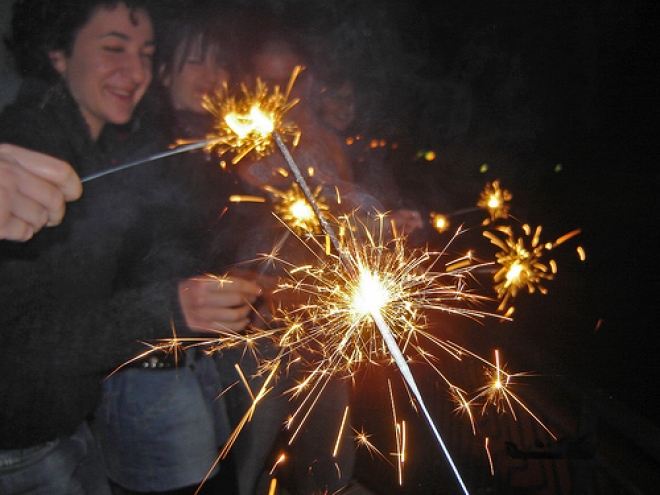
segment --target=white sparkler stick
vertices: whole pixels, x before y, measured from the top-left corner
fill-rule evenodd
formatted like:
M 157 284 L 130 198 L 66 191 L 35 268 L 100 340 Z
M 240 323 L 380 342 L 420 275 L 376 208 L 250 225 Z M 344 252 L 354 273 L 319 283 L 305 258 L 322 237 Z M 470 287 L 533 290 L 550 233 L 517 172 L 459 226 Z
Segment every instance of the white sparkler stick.
M 407 363 L 403 354 L 397 344 L 391 330 L 378 311 L 372 311 L 370 313 L 378 329 L 406 382 L 410 388 L 418 402 L 438 442 L 442 449 L 451 468 L 465 495 L 469 495 L 469 492 L 442 438 L 433 421 L 415 381 L 414 377 Z
M 123 170 L 142 164 L 177 154 L 197 149 L 203 148 L 212 142 L 212 140 L 204 140 L 202 141 L 196 142 L 186 145 L 177 147 L 167 151 L 151 155 L 145 158 L 120 165 L 116 167 L 104 170 L 90 175 L 81 179 L 82 183 L 88 182 L 97 178 L 101 177 Z
M 316 201 L 300 170 L 288 149 L 277 132 L 272 133 L 275 142 L 282 153 L 297 182 L 319 221 L 323 230 L 328 236 L 339 254 L 342 255 L 342 249 L 336 234 L 325 218 Z

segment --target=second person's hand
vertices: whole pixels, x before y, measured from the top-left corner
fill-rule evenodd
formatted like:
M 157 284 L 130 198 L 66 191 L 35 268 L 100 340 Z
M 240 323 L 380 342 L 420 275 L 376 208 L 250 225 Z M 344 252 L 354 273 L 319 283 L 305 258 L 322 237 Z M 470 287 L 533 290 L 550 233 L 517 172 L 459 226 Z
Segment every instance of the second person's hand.
M 184 280 L 179 285 L 179 300 L 188 326 L 192 330 L 206 334 L 216 334 L 226 332 L 239 332 L 245 329 L 250 321 L 249 316 L 252 310 L 252 305 L 261 293 L 261 289 L 256 282 L 235 276 L 220 277 L 211 275 L 205 275 Z

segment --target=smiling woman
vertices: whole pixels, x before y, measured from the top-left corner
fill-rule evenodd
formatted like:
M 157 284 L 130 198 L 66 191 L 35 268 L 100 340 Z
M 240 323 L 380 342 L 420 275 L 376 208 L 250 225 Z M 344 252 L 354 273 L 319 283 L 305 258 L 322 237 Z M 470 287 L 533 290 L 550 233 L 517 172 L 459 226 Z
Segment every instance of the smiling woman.
M 54 17 L 45 20 L 60 28 L 72 28 L 76 18 L 86 23 L 80 25 L 74 37 L 66 31 L 62 32 L 36 25 L 37 19 L 23 19 L 25 1 L 16 5 L 13 27 L 13 36 L 10 46 L 15 55 L 18 67 L 22 75 L 54 80 L 61 76 L 79 107 L 94 139 L 98 137 L 105 123 L 123 124 L 128 121 L 151 81 L 154 46 L 154 34 L 151 19 L 143 7 L 130 7 L 125 3 L 100 2 L 87 19 L 79 14 L 70 18 Z
M 155 48 L 151 21 L 146 11 L 140 10 L 131 11 L 124 3 L 111 7 L 101 7 L 79 31 L 70 52 L 60 49 L 48 51 L 53 68 L 61 75 L 79 106 L 94 138 L 98 137 L 105 123 L 124 124 L 130 119 L 137 104 L 145 93 L 152 76 L 152 59 Z
M 0 363 L 0 493 L 9 495 L 19 493 L 64 493 L 74 495 L 109 495 L 110 490 L 98 449 L 86 422 L 98 405 L 102 381 L 112 370 L 143 350 L 139 342 L 171 337 L 171 321 L 183 321 L 186 304 L 178 299 L 179 279 L 190 275 L 192 260 L 180 235 L 178 215 L 167 208 L 179 190 L 158 169 L 149 171 L 148 180 L 135 171 L 88 186 L 80 200 L 70 204 L 62 223 L 23 243 L 0 242 L 0 348 L 12 358 Z M 113 161 L 158 145 L 136 131 L 134 111 L 152 78 L 151 57 L 154 47 L 153 11 L 146 0 L 16 0 L 12 19 L 10 48 L 23 81 L 16 100 L 0 112 L 0 141 L 55 156 L 69 163 L 80 176 L 108 168 Z M 124 124 L 121 134 L 114 124 Z

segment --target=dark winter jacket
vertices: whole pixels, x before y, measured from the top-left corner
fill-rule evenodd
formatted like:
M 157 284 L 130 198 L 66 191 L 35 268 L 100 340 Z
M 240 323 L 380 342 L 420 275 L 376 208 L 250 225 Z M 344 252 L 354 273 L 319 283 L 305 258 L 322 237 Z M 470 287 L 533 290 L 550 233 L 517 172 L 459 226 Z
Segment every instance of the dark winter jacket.
M 229 155 L 218 157 L 216 153 L 199 150 L 182 154 L 177 165 L 172 167 L 173 179 L 192 193 L 189 208 L 191 217 L 188 236 L 202 261 L 201 267 L 206 271 L 220 273 L 228 270 L 240 258 L 237 250 L 243 238 L 252 230 L 253 224 L 265 215 L 272 217 L 271 213 L 261 203 L 238 203 L 230 201 L 231 195 L 242 195 L 246 193 Z M 182 140 L 192 141 L 205 139 L 213 132 L 214 116 L 209 113 L 205 114 L 182 110 L 172 110 L 167 112 L 161 108 L 162 115 L 156 125 L 163 135 L 168 135 L 170 144 Z
M 0 242 L 0 449 L 24 448 L 73 433 L 95 408 L 99 398 L 101 380 L 116 367 L 146 349 L 143 343 L 172 336 L 172 323 L 181 326 L 181 316 L 176 297 L 176 279 L 191 274 L 192 261 L 180 235 L 181 209 L 177 203 L 184 194 L 164 179 L 166 166 L 155 162 L 84 183 L 82 199 L 69 204 L 62 224 L 42 231 L 26 243 Z M 144 142 L 136 143 L 107 125 L 98 141 L 94 142 L 74 100 L 63 86 L 48 87 L 26 81 L 16 101 L 0 114 L 0 142 L 8 142 L 53 155 L 71 163 L 81 177 L 112 166 L 116 161 L 149 151 Z

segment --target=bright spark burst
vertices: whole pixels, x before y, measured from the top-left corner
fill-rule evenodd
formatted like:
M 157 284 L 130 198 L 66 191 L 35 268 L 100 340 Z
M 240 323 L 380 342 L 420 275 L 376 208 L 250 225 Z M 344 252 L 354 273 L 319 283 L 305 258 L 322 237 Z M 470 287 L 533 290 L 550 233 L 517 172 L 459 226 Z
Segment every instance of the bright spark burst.
M 498 309 L 503 310 L 508 307 L 510 299 L 514 298 L 522 290 L 527 289 L 528 293 L 532 293 L 537 289 L 543 294 L 547 294 L 547 289 L 541 285 L 543 280 L 551 280 L 558 269 L 555 260 L 550 260 L 546 263 L 542 262 L 543 254 L 576 235 L 580 233 L 579 228 L 560 237 L 555 241 L 542 244 L 539 239 L 543 227 L 539 226 L 533 231 L 527 223 L 522 226 L 524 236 L 516 237 L 511 226 L 499 226 L 494 229 L 499 233 L 504 234 L 504 239 L 494 232 L 486 231 L 482 234 L 495 245 L 502 250 L 496 254 L 496 261 L 501 267 L 494 275 L 494 287 L 501 302 Z
M 471 353 L 475 357 L 485 363 L 487 366 L 485 370 L 486 379 L 486 384 L 480 389 L 478 394 L 472 401 L 478 402 L 482 400 L 482 413 L 485 413 L 488 407 L 491 406 L 499 413 L 509 412 L 516 421 L 517 419 L 514 403 L 516 404 L 528 414 L 555 440 L 558 439 L 547 426 L 533 412 L 511 388 L 515 381 L 515 378 L 528 375 L 525 373 L 521 373 L 511 374 L 506 371 L 505 366 L 500 363 L 500 357 L 499 352 L 496 348 L 495 353 L 495 363 L 489 363 L 483 359 Z
M 450 386 L 450 394 L 457 405 L 455 412 L 468 416 L 475 436 L 477 432 L 477 421 L 475 408 L 480 410 L 483 417 L 492 409 L 498 414 L 510 414 L 514 421 L 518 420 L 516 409 L 521 409 L 535 421 L 556 441 L 557 437 L 548 427 L 512 389 L 522 377 L 533 376 L 528 372 L 509 373 L 505 364 L 501 363 L 499 350 L 495 349 L 495 361 L 491 362 L 466 348 L 447 340 L 446 345 L 453 348 L 454 352 L 463 357 L 468 357 L 480 362 L 483 366 L 485 384 L 480 387 L 468 397 L 465 391 L 447 382 Z
M 378 226 L 375 233 L 361 220 L 345 217 L 347 223 L 342 230 L 340 254 L 326 253 L 324 243 L 314 238 L 321 254 L 315 253 L 315 262 L 305 266 L 291 266 L 287 268 L 288 278 L 281 283 L 279 292 L 286 291 L 302 301 L 298 306 L 280 312 L 283 330 L 278 343 L 280 347 L 295 355 L 296 349 L 315 350 L 315 372 L 321 374 L 342 372 L 351 375 L 358 365 L 365 363 L 391 363 L 392 357 L 377 329 L 373 314 L 378 312 L 390 328 L 404 354 L 427 356 L 427 352 L 423 350 L 423 341 L 439 342 L 427 330 L 427 310 L 434 310 L 482 319 L 489 314 L 471 307 L 484 298 L 467 290 L 466 280 L 472 267 L 468 266 L 451 272 L 440 271 L 441 259 L 445 252 L 410 251 L 405 247 L 405 238 L 385 239 L 384 216 L 380 216 L 375 222 Z
M 216 118 L 214 132 L 207 136 L 208 143 L 205 147 L 206 152 L 215 150 L 219 156 L 231 151 L 235 154 L 231 162 L 235 164 L 251 152 L 258 158 L 271 154 L 275 148 L 273 134 L 277 133 L 284 141 L 289 140 L 296 146 L 300 137 L 300 131 L 295 124 L 284 120 L 284 114 L 298 103 L 298 99 L 288 100 L 293 85 L 302 68 L 297 66 L 292 75 L 287 88 L 283 93 L 277 84 L 270 93 L 268 86 L 258 78 L 254 91 L 250 91 L 244 83 L 241 87 L 243 98 L 238 98 L 230 94 L 226 85 L 212 96 L 206 96 L 203 101 L 203 107 Z
M 476 318 L 495 316 L 474 308 L 475 303 L 483 298 L 468 291 L 466 280 L 473 266 L 455 269 L 450 272 L 440 270 L 443 253 L 406 249 L 404 238 L 385 239 L 385 216 L 378 216 L 371 228 L 367 221 L 350 216 L 344 218 L 338 253 L 328 253 L 318 239 L 313 237 L 319 250 L 309 249 L 316 256 L 313 263 L 303 266 L 288 265 L 282 260 L 289 278 L 280 283 L 279 291 L 288 293 L 300 302 L 289 308 L 282 308 L 278 315 L 282 327 L 277 344 L 282 351 L 274 363 L 287 359 L 303 360 L 310 365 L 305 377 L 292 392 L 302 398 L 302 403 L 292 417 L 291 424 L 301 417 L 292 436 L 293 440 L 331 377 L 339 375 L 351 376 L 361 365 L 395 363 L 432 429 L 465 493 L 467 490 L 433 422 L 407 363 L 418 357 L 430 364 L 438 358 L 424 348 L 429 342 L 453 354 L 453 350 L 427 330 L 427 309 Z M 398 477 L 402 483 L 405 452 L 405 427 L 396 421 Z
M 294 182 L 291 188 L 286 191 L 282 191 L 269 186 L 263 188 L 273 196 L 273 209 L 276 215 L 289 227 L 297 234 L 300 235 L 307 233 L 312 234 L 321 234 L 321 225 L 317 216 L 313 208 L 307 200 L 303 192 L 298 184 Z M 318 186 L 313 192 L 314 199 L 320 211 L 324 212 L 330 210 L 324 198 L 321 194 L 322 187 Z
M 353 428 L 355 434 L 355 438 L 357 446 L 365 448 L 371 457 L 372 459 L 376 456 L 388 463 L 391 464 L 389 460 L 370 440 L 370 435 L 363 430 L 359 431 Z
M 477 206 L 486 210 L 489 214 L 489 218 L 484 221 L 484 226 L 498 219 L 505 219 L 508 217 L 509 207 L 509 203 L 513 197 L 507 190 L 500 188 L 499 180 L 497 180 L 487 184 L 481 194 L 479 201 L 477 202 Z

